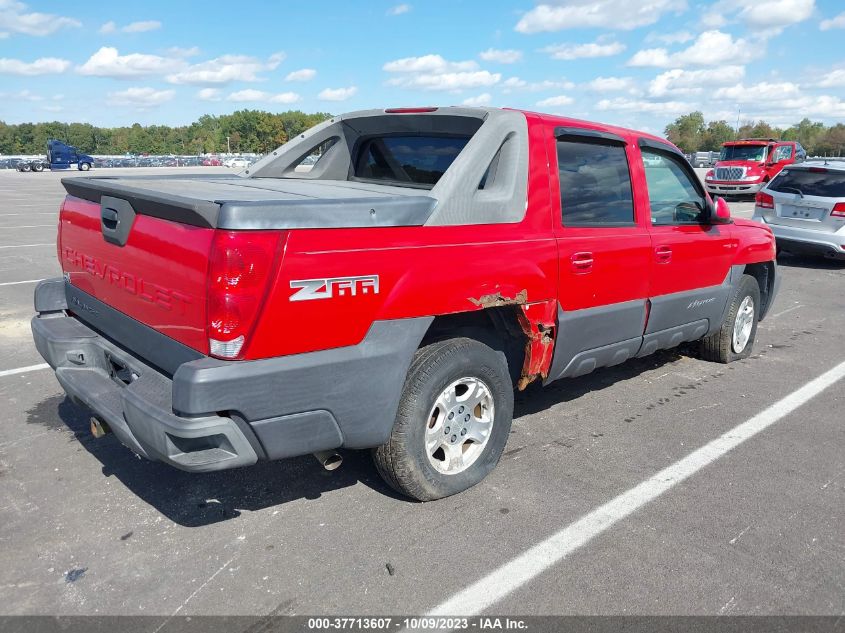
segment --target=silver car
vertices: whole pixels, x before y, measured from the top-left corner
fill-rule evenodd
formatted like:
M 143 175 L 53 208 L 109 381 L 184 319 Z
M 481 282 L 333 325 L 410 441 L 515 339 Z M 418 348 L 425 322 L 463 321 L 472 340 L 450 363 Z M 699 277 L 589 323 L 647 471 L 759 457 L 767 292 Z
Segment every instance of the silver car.
M 787 166 L 757 194 L 753 219 L 768 225 L 775 235 L 778 249 L 797 254 L 817 255 L 845 260 L 845 162 L 806 162 Z

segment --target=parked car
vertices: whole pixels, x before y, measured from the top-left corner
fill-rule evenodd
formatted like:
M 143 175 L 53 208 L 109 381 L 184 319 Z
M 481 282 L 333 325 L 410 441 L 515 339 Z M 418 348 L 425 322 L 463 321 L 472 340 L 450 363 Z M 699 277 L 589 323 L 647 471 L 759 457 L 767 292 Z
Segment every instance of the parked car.
M 712 167 L 719 159 L 719 152 L 702 151 L 691 154 L 690 161 L 693 166 L 697 168 L 701 168 Z
M 222 166 L 222 162 L 219 158 L 215 158 L 205 158 L 202 162 L 202 166 Z
M 92 431 L 98 437 L 109 431 L 138 455 L 190 471 L 211 471 L 313 453 L 327 468 L 340 465 L 339 448 L 372 449 L 376 467 L 390 486 L 416 499 L 429 500 L 457 493 L 481 481 L 496 466 L 510 433 L 515 388 L 584 375 L 595 369 L 695 340 L 701 357 L 725 363 L 750 355 L 759 322 L 769 311 L 778 288 L 774 238 L 768 226 L 732 218 L 725 200 L 711 201 L 691 166 L 674 146 L 653 135 L 556 116 L 489 108 L 454 107 L 372 110 L 337 116 L 300 135 L 235 178 L 67 178 L 59 231 L 62 277 L 40 283 L 35 290 L 34 340 L 69 396 L 93 410 Z M 325 148 L 309 173 L 295 172 L 299 162 L 321 145 Z
M 799 142 L 789 141 L 784 142 L 773 139 L 744 139 L 724 143 L 718 161 L 713 169 L 707 172 L 704 179 L 708 193 L 726 196 L 755 194 L 780 172 L 786 165 L 802 162 L 806 157 L 806 152 Z
M 249 167 L 251 163 L 248 159 L 240 157 L 233 157 L 223 161 L 223 165 L 230 168 L 244 168 Z
M 818 255 L 838 259 L 845 259 L 845 163 L 807 162 L 800 165 L 791 165 L 784 169 L 756 195 L 754 219 L 766 224 L 774 233 L 778 249 L 798 254 Z

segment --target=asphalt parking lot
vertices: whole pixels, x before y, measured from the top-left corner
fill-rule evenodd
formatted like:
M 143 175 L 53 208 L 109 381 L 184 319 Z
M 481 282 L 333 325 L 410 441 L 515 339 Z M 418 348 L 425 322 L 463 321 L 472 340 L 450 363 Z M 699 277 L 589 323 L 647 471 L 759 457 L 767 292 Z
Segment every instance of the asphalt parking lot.
M 365 453 L 347 452 L 341 469 L 327 473 L 310 457 L 205 475 L 189 474 L 136 458 L 111 436 L 95 441 L 88 432 L 88 415 L 67 400 L 50 370 L 14 371 L 42 363 L 32 343 L 29 326 L 35 280 L 59 275 L 55 246 L 57 210 L 63 195 L 59 173 L 25 174 L 0 171 L 0 400 L 5 404 L 0 432 L 0 614 L 244 614 L 422 614 L 436 609 L 504 564 L 743 423 L 845 360 L 845 264 L 786 256 L 780 260 L 783 283 L 776 305 L 759 329 L 754 355 L 731 365 L 710 364 L 678 349 L 518 394 L 513 431 L 501 464 L 483 484 L 457 496 L 426 504 L 410 503 L 388 491 Z M 845 609 L 845 381 L 838 381 L 790 411 L 782 408 L 776 421 L 589 538 L 486 606 L 486 613 L 529 614 L 840 615 Z M 735 216 L 750 218 L 752 203 L 730 203 Z

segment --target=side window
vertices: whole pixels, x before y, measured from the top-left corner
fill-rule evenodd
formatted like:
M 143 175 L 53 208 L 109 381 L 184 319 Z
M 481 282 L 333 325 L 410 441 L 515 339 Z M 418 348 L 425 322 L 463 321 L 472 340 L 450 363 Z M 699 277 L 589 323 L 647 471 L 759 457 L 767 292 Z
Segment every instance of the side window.
M 680 164 L 680 160 L 663 153 L 643 147 L 642 151 L 650 204 L 652 225 L 667 225 L 698 224 L 704 221 L 705 198 L 699 187 L 693 182 L 687 172 Z
M 562 219 L 563 226 L 629 226 L 634 224 L 634 209 L 629 169 L 624 145 L 562 140 L 557 142 L 557 151 L 561 197 Z
M 791 145 L 784 145 L 777 147 L 775 151 L 774 162 L 778 162 L 791 159 L 792 157 L 792 151 L 793 149 Z

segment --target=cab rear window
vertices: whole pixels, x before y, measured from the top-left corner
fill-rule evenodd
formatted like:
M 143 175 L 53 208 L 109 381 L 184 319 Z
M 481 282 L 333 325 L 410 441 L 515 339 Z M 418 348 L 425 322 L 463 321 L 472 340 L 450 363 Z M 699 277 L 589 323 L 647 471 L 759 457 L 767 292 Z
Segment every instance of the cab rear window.
M 368 180 L 388 181 L 394 184 L 430 188 L 437 183 L 470 139 L 470 136 L 437 135 L 416 135 L 410 136 L 393 135 L 367 138 L 360 144 L 354 170 L 355 177 Z
M 783 193 L 796 193 L 806 196 L 845 198 L 845 172 L 830 170 L 813 171 L 804 169 L 787 169 L 782 171 L 773 179 L 768 188 L 771 190 Z

